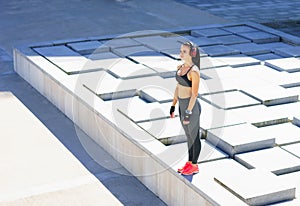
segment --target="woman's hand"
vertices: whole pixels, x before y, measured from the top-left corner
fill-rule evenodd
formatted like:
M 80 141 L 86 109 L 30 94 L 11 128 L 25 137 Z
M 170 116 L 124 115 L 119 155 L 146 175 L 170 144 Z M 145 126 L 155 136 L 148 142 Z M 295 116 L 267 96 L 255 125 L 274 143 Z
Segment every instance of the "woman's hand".
M 190 123 L 190 117 L 192 113 L 190 110 L 186 110 L 185 113 L 183 121 L 183 124 L 186 125 Z
M 170 111 L 170 117 L 173 118 L 175 117 L 175 113 L 174 115 L 175 110 L 175 106 L 171 106 Z

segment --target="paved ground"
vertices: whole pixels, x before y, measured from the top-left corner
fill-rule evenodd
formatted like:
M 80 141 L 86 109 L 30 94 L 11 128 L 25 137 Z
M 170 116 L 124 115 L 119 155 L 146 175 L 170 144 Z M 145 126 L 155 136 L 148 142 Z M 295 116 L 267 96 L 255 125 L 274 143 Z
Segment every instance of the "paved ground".
M 64 1 L 56 0 L 49 2 L 38 0 L 13 0 L 11 1 L 1 1 L 0 6 L 1 10 L 0 15 L 0 91 L 10 91 L 23 102 L 40 121 L 44 123 L 48 128 L 109 190 L 125 205 L 166 205 L 162 201 L 135 178 L 131 176 L 126 170 L 107 153 L 101 148 L 94 144 L 96 150 L 103 159 L 102 166 L 96 163 L 85 151 L 77 137 L 73 123 L 44 97 L 20 77 L 13 70 L 12 51 L 15 46 L 28 44 L 45 41 L 85 37 L 98 36 L 131 32 L 142 30 L 166 30 L 181 27 L 195 26 L 201 24 L 208 24 L 220 22 L 225 22 L 225 20 L 208 14 L 197 9 L 182 5 L 170 0 L 158 1 L 144 0 L 146 1 L 131 0 L 133 1 L 91 0 L 87 1 L 79 0 Z M 189 14 L 183 18 L 178 13 L 184 8 Z M 164 10 L 166 6 L 170 7 L 170 10 Z M 201 22 L 197 21 L 201 18 Z
M 213 1 L 207 0 L 174 0 L 176 1 L 190 6 L 194 8 L 198 8 L 203 11 L 206 11 L 210 13 L 223 18 L 234 22 L 249 21 L 260 23 L 283 31 L 295 35 L 300 36 L 300 1 L 296 0 L 287 1 L 281 0 L 271 0 L 261 1 L 257 0 L 253 1 L 235 0 L 217 0 Z

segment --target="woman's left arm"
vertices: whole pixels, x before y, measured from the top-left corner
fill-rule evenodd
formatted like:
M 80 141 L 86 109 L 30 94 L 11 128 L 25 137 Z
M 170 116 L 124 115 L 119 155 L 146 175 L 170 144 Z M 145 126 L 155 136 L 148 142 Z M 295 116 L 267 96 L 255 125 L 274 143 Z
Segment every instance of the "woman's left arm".
M 191 74 L 190 75 L 192 83 L 192 89 L 191 93 L 192 92 L 188 107 L 187 106 L 187 110 L 192 110 L 194 106 L 198 96 L 199 85 L 200 81 L 200 73 L 197 71 L 193 71 L 189 73 Z

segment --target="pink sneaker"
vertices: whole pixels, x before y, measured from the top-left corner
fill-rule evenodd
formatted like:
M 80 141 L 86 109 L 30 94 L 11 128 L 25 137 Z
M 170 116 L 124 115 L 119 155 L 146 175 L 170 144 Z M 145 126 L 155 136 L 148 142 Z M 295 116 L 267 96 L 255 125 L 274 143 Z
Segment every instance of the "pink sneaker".
M 177 172 L 180 173 L 185 169 L 186 169 L 186 168 L 191 166 L 191 162 L 189 161 L 187 162 L 186 163 L 183 167 L 178 169 Z
M 199 173 L 199 171 L 198 164 L 190 164 L 190 166 L 185 168 L 181 173 L 184 175 L 190 175 Z

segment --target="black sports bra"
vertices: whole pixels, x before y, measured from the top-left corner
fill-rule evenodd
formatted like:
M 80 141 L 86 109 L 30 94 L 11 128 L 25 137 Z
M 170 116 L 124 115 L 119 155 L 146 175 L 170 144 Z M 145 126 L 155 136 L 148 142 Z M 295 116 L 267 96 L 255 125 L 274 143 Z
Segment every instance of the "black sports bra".
M 179 84 L 183 86 L 190 87 L 192 87 L 192 81 L 189 80 L 187 75 L 190 70 L 191 70 L 194 65 L 192 65 L 186 73 L 186 74 L 182 76 L 178 75 L 178 71 L 177 69 L 176 75 L 176 79 Z

